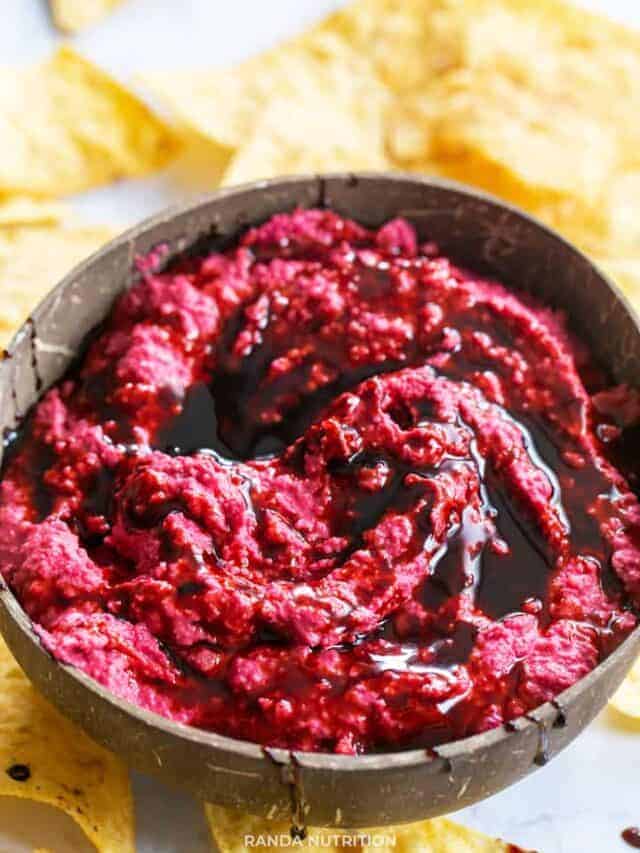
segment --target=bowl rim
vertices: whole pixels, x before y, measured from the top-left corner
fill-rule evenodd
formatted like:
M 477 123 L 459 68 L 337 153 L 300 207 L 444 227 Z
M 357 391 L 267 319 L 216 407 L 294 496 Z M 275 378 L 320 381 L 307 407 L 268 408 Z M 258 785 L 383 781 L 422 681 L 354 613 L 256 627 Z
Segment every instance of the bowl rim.
M 28 638 L 36 654 L 47 657 L 52 665 L 59 667 L 83 688 L 96 694 L 117 712 L 123 712 L 144 726 L 222 753 L 264 763 L 288 763 L 293 756 L 303 769 L 326 771 L 356 772 L 415 767 L 441 759 L 448 760 L 463 756 L 468 757 L 507 740 L 514 735 L 558 719 L 565 704 L 570 704 L 575 697 L 594 686 L 605 672 L 616 667 L 618 659 L 624 657 L 627 647 L 640 642 L 640 623 L 611 654 L 580 679 L 553 699 L 514 719 L 507 728 L 504 724 L 483 732 L 445 743 L 432 750 L 421 748 L 355 755 L 305 751 L 263 746 L 259 743 L 235 738 L 175 721 L 121 698 L 77 667 L 58 661 L 43 645 L 37 630 L 11 590 L 2 582 L 0 589 L 0 600 L 17 629 Z M 131 263 L 136 239 L 147 232 L 183 215 L 241 193 L 304 183 L 347 182 L 372 180 L 412 184 L 453 192 L 498 208 L 525 221 L 571 251 L 602 279 L 630 316 L 640 335 L 640 318 L 619 286 L 591 259 L 562 235 L 522 209 L 487 192 L 449 179 L 406 172 L 374 171 L 353 171 L 290 175 L 242 183 L 203 194 L 187 202 L 174 204 L 130 227 L 112 239 L 75 266 L 47 293 L 12 337 L 0 362 L 0 384 L 4 381 L 13 353 L 22 340 L 30 334 L 30 320 L 36 323 L 46 304 L 56 299 L 73 281 L 82 277 L 100 260 L 122 246 L 127 247 Z M 187 243 L 175 251 L 175 256 L 188 247 Z M 39 392 L 39 400 L 46 388 Z M 331 207 L 330 197 L 326 206 Z

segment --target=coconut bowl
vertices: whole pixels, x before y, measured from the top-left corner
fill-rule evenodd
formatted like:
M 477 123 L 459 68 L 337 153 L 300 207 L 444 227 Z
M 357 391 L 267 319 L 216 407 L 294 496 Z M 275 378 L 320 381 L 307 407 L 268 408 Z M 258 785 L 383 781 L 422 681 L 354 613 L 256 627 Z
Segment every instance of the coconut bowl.
M 638 383 L 640 379 L 640 331 L 637 320 L 619 292 L 588 259 L 554 232 L 517 210 L 473 190 L 445 182 L 393 174 L 340 174 L 277 179 L 220 191 L 200 201 L 162 213 L 118 237 L 68 274 L 40 305 L 15 336 L 0 367 L 0 428 L 12 431 L 45 390 L 64 373 L 88 334 L 107 314 L 115 298 L 132 282 L 132 259 L 163 242 L 173 255 L 197 246 L 215 247 L 250 225 L 292 208 L 326 205 L 371 227 L 397 216 L 404 216 L 414 224 L 421 238 L 436 240 L 443 252 L 470 269 L 495 276 L 513 288 L 530 293 L 546 305 L 566 311 L 570 325 L 616 382 Z M 311 825 L 357 827 L 406 822 L 436 816 L 472 804 L 518 781 L 552 758 L 573 740 L 606 704 L 640 651 L 640 627 L 596 669 L 555 699 L 510 725 L 454 742 L 428 753 L 421 749 L 357 756 L 264 750 L 260 746 L 172 722 L 118 698 L 82 672 L 57 662 L 42 647 L 30 621 L 9 589 L 0 590 L 0 629 L 16 658 L 36 687 L 68 717 L 138 770 L 149 772 L 208 801 L 238 807 L 257 815 L 283 818 L 296 811 Z

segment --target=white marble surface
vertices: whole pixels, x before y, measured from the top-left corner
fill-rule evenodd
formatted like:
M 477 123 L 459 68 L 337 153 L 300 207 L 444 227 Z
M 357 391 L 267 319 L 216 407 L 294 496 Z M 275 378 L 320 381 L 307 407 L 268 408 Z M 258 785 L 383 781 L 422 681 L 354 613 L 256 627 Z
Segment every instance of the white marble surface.
M 623 853 L 630 850 L 618 837 L 621 830 L 631 824 L 640 824 L 640 725 L 635 729 L 610 712 L 605 712 L 564 754 L 517 786 L 460 813 L 458 819 L 485 831 L 545 853 Z M 142 69 L 218 64 L 240 59 L 290 33 L 337 4 L 338 0 L 131 0 L 105 22 L 75 40 L 80 49 L 122 78 Z M 200 806 L 188 797 L 178 794 L 145 777 L 134 777 L 139 846 L 141 853 L 204 853 L 210 848 Z M 73 824 L 54 810 L 0 798 L 0 852 L 26 853 L 36 847 L 52 848 L 57 853 L 86 853 L 90 848 Z M 128 224 L 195 191 L 175 184 L 168 175 L 141 182 L 128 182 L 76 198 L 74 204 L 87 219 Z M 45 56 L 58 39 L 48 23 L 45 0 L 0 0 L 0 64 L 24 63 Z M 640 0 L 583 0 L 583 4 L 640 26 Z

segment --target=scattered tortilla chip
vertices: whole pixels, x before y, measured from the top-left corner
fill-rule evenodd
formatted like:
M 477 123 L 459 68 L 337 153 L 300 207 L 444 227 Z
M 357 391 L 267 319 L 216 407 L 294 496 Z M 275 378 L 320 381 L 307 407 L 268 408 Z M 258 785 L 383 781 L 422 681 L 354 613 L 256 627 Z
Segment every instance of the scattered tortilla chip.
M 312 97 L 319 92 L 331 96 L 339 103 L 353 105 L 355 113 L 354 119 L 378 111 L 385 95 L 373 75 L 371 64 L 366 58 L 355 55 L 350 46 L 331 34 L 319 35 L 314 33 L 275 48 L 232 68 L 195 71 L 147 72 L 141 78 L 180 122 L 213 141 L 233 150 L 243 144 L 254 128 L 260 112 L 271 98 L 303 100 L 308 95 L 307 108 L 310 114 L 314 109 Z
M 123 0 L 50 0 L 51 12 L 55 25 L 64 32 L 73 34 L 95 23 L 123 2 Z
M 302 142 L 314 150 L 311 161 L 318 161 L 318 168 L 339 168 L 344 161 L 353 162 L 357 148 L 361 156 L 354 159 L 364 167 L 380 161 L 382 148 L 382 117 L 388 94 L 374 74 L 366 55 L 359 56 L 341 39 L 330 33 L 315 34 L 293 41 L 228 70 L 160 72 L 144 74 L 141 79 L 168 109 L 179 126 L 208 140 L 215 150 L 217 157 L 230 159 L 246 143 L 249 148 L 245 160 L 252 161 L 260 153 L 261 133 L 269 134 L 265 144 L 266 173 L 274 175 L 274 146 L 284 143 L 301 162 L 306 158 L 301 151 Z M 242 167 L 242 174 L 253 175 L 257 169 Z M 283 114 L 288 104 L 296 118 Z M 313 133 L 321 127 L 323 135 L 319 140 Z M 368 133 L 370 137 L 368 144 L 361 143 Z M 321 158 L 323 142 L 326 151 Z M 257 170 L 265 176 L 265 168 Z M 354 140 L 347 140 L 354 131 Z M 280 160 L 287 160 L 283 151 Z M 231 166 L 234 173 L 241 169 Z M 345 157 L 345 146 L 350 153 Z
M 144 104 L 119 84 L 68 47 L 61 47 L 50 60 L 34 68 L 20 71 L 0 69 L 0 137 L 2 141 L 2 156 L 0 160 L 0 192 L 40 196 L 64 195 L 97 186 L 118 178 L 142 176 L 162 167 L 175 152 L 175 141 L 167 126 L 152 114 Z
M 180 125 L 209 139 L 217 160 L 229 160 L 225 183 L 286 172 L 376 166 L 442 175 L 476 185 L 528 209 L 588 251 L 599 255 L 640 256 L 640 33 L 557 0 L 379 0 L 356 0 L 294 39 L 228 70 L 147 74 L 144 79 Z M 374 127 L 372 151 L 359 141 Z
M 64 204 L 59 202 L 32 198 L 23 196 L 10 196 L 0 199 L 0 227 L 40 225 L 55 225 L 68 215 L 68 209 Z
M 114 229 L 103 227 L 67 228 L 0 228 L 0 346 L 5 346 L 11 336 L 43 297 L 73 266 L 95 251 L 115 235 Z
M 616 165 L 617 150 L 612 135 L 596 120 L 569 109 L 560 110 L 535 92 L 522 87 L 521 82 L 499 74 L 493 69 L 476 73 L 470 78 L 469 70 L 447 74 L 426 96 L 415 98 L 409 120 L 430 129 L 427 148 L 405 163 L 411 168 L 426 165 L 432 160 L 439 170 L 496 192 L 515 202 L 527 205 L 567 197 L 589 204 L 599 200 L 598 192 Z M 579 151 L 574 150 L 577 137 L 581 140 Z M 406 156 L 406 152 L 397 152 L 397 157 Z
M 607 197 L 603 216 L 606 224 L 606 237 L 607 245 L 610 250 L 616 250 L 618 254 L 633 254 L 640 257 L 640 170 L 621 173 L 612 179 Z
M 266 108 L 259 120 L 253 134 L 232 159 L 223 177 L 223 184 L 235 184 L 256 179 L 289 174 L 313 173 L 325 170 L 329 162 L 332 169 L 346 171 L 358 169 L 386 169 L 388 165 L 384 152 L 381 124 L 373 120 L 367 124 L 357 121 L 350 110 L 328 97 L 317 94 L 314 98 L 314 108 L 310 113 L 307 102 L 300 100 L 273 100 Z
M 438 818 L 427 821 L 392 828 L 395 833 L 395 843 L 366 845 L 362 847 L 363 853 L 373 853 L 377 850 L 390 851 L 397 853 L 527 853 L 523 849 L 458 824 L 446 818 Z
M 619 712 L 629 717 L 636 719 L 640 719 L 640 658 L 638 658 L 630 672 L 623 683 L 611 699 L 611 705 Z
M 179 155 L 174 159 L 166 172 L 167 179 L 175 182 L 180 189 L 190 194 L 200 194 L 216 190 L 220 186 L 229 163 L 229 152 L 215 146 L 198 134 L 185 129 L 180 135 L 181 146 Z
M 554 0 L 534 4 L 519 0 L 475 0 L 461 4 L 433 1 L 449 25 L 440 29 L 453 43 L 449 64 L 442 72 L 425 75 L 418 90 L 405 91 L 394 101 L 394 120 L 388 122 L 390 153 L 396 164 L 415 171 L 433 171 L 483 187 L 534 212 L 591 251 L 626 247 L 627 252 L 638 238 L 637 201 L 632 206 L 635 214 L 620 220 L 620 192 L 628 173 L 636 170 L 640 141 L 639 113 L 630 116 L 621 102 L 611 105 L 611 91 L 624 92 L 630 103 L 640 104 L 640 36 L 615 24 Z
M 0 694 L 0 795 L 31 799 L 59 808 L 75 820 L 100 853 L 135 853 L 133 806 L 127 769 L 116 757 L 89 739 L 84 733 L 63 717 L 37 693 L 11 655 L 4 642 L 0 638 L 0 676 L 2 687 Z
M 285 820 L 272 821 L 248 815 L 238 810 L 205 804 L 205 812 L 212 836 L 221 853 L 242 853 L 254 847 L 268 847 L 273 850 L 296 849 L 350 850 L 371 853 L 378 850 L 400 853 L 478 853 L 526 853 L 518 848 L 442 818 L 402 826 L 357 830 L 309 828 L 306 839 L 292 844 L 289 838 L 290 824 Z M 258 836 L 271 839 L 271 843 L 256 844 L 250 842 Z

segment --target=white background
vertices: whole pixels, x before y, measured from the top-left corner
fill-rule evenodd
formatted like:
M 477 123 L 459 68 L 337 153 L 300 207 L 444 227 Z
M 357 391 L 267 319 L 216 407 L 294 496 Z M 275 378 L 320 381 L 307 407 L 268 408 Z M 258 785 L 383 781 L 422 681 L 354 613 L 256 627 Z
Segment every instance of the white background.
M 626 826 L 640 824 L 640 724 L 635 728 L 608 710 L 570 747 L 550 765 L 515 787 L 457 815 L 458 820 L 542 853 L 630 853 L 618 835 Z M 340 3 L 330 0 L 130 0 L 107 20 L 75 40 L 76 47 L 123 79 L 140 70 L 219 65 L 239 60 L 294 32 Z M 140 852 L 152 853 L 204 853 L 210 849 L 201 809 L 193 800 L 138 775 L 134 779 Z M 45 807 L 0 798 L 0 853 L 31 850 L 35 847 L 48 847 L 56 853 L 83 853 L 91 849 L 70 820 Z M 76 198 L 73 205 L 89 220 L 129 224 L 196 191 L 176 185 L 168 175 L 141 182 L 127 182 Z M 0 0 L 0 65 L 23 64 L 47 56 L 58 39 L 49 23 L 45 0 Z M 583 6 L 599 10 L 640 27 L 640 0 L 582 0 Z

